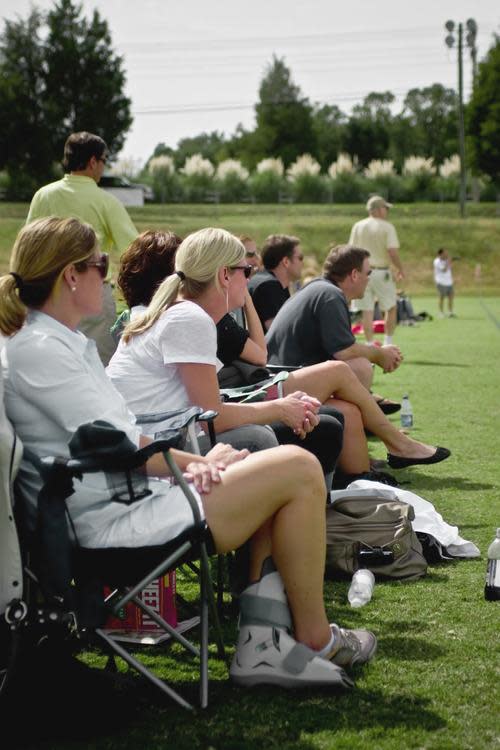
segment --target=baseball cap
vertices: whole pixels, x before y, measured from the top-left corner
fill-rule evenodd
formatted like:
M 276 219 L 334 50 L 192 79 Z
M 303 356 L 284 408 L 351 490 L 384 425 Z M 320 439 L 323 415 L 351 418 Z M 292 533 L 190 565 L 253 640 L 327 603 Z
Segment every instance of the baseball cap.
M 382 197 L 378 195 L 372 195 L 368 200 L 366 206 L 367 211 L 369 212 L 376 209 L 381 207 L 392 208 L 393 204 L 389 203 Z

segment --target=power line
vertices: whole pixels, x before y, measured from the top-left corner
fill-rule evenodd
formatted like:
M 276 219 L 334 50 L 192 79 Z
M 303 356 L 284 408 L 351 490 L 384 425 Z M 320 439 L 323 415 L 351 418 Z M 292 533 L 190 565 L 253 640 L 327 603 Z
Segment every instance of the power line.
M 180 114 L 225 111 L 249 110 L 255 108 L 256 102 L 250 103 L 225 103 L 224 102 L 211 104 L 189 104 L 177 106 L 161 106 L 137 108 L 132 111 L 135 116 L 150 116 Z M 371 91 L 366 90 L 355 92 L 345 93 L 334 95 L 329 94 L 326 100 L 315 102 L 320 106 L 327 104 L 331 105 L 339 103 L 349 103 L 363 100 Z M 394 95 L 396 101 L 404 98 L 410 89 L 395 89 L 390 92 Z M 287 103 L 283 101 L 278 101 L 276 107 Z M 295 103 L 291 101 L 288 103 Z

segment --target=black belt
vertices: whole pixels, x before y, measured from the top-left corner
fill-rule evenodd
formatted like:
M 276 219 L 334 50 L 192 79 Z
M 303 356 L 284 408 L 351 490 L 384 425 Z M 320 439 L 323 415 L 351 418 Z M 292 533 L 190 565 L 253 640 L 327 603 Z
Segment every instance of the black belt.
M 389 270 L 389 267 L 379 267 L 371 266 L 372 270 Z

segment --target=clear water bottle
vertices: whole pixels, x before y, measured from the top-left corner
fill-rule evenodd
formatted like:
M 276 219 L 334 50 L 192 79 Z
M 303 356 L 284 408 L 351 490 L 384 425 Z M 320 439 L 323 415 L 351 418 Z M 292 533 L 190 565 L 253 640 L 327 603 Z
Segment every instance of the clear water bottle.
M 364 606 L 371 600 L 375 582 L 375 577 L 371 571 L 363 568 L 356 571 L 352 578 L 348 593 L 348 600 L 352 608 L 358 608 Z
M 409 398 L 407 394 L 405 394 L 402 399 L 400 414 L 401 427 L 408 429 L 413 427 L 413 410 Z
M 487 552 L 488 559 L 487 566 L 485 590 L 485 598 L 488 600 L 500 600 L 500 528 L 497 528 L 496 537 L 490 545 Z

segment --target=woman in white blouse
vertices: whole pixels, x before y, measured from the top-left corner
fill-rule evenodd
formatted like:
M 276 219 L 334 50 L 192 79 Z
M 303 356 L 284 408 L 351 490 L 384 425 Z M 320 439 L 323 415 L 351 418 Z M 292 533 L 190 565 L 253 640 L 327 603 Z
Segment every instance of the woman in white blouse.
M 191 479 L 218 552 L 231 550 L 251 538 L 250 584 L 244 593 L 251 612 L 260 611 L 260 620 L 243 617 L 231 676 L 241 684 L 271 683 L 287 685 L 310 684 L 352 685 L 343 668 L 371 659 L 377 645 L 374 635 L 366 631 L 345 631 L 328 623 L 323 602 L 323 581 L 325 554 L 324 483 L 317 460 L 297 447 L 281 447 L 248 456 L 222 445 L 204 457 L 173 451 L 179 465 Z M 82 423 L 104 418 L 123 430 L 140 447 L 150 441 L 141 435 L 122 399 L 108 381 L 93 344 L 76 329 L 82 317 L 100 312 L 108 257 L 100 253 L 93 229 L 77 220 L 50 217 L 36 221 L 22 229 L 13 248 L 9 273 L 0 278 L 0 331 L 10 337 L 1 353 L 7 413 L 24 444 L 41 456 L 57 453 L 68 455 L 67 441 Z M 151 479 L 153 494 L 129 506 L 107 502 L 102 486 L 86 477 L 68 503 L 77 535 L 84 546 L 145 546 L 170 541 L 189 521 L 180 489 L 158 479 Z M 147 472 L 155 478 L 169 475 L 164 459 L 158 455 L 147 464 Z M 270 600 L 291 613 L 289 627 L 268 615 Z M 36 482 L 24 463 L 20 473 L 36 505 Z M 265 566 L 263 561 L 272 556 L 278 571 Z

